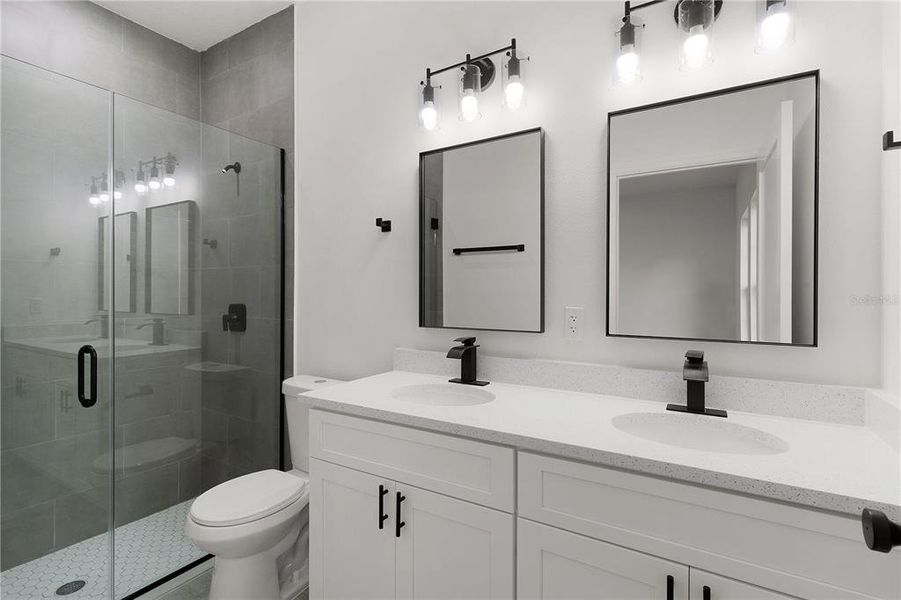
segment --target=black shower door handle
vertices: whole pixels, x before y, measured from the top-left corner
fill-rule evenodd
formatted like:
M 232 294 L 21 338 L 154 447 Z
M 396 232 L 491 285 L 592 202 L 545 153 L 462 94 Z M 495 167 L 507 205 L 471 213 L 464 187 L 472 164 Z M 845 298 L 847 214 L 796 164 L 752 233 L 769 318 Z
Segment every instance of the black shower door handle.
M 79 401 L 83 407 L 88 408 L 96 404 L 97 398 L 97 384 L 98 356 L 96 351 L 92 345 L 84 345 L 78 350 L 77 359 L 77 377 L 78 397 Z M 90 355 L 90 396 L 85 396 L 85 383 L 84 360 L 86 354 Z

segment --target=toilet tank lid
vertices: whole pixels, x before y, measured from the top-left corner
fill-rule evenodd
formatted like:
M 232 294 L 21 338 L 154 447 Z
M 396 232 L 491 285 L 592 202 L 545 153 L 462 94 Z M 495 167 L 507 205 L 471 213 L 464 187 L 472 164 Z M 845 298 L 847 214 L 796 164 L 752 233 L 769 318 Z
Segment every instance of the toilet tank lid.
M 338 384 L 344 381 L 311 375 L 300 374 L 290 377 L 283 382 L 282 393 L 288 396 L 301 394 L 305 392 L 323 388 Z

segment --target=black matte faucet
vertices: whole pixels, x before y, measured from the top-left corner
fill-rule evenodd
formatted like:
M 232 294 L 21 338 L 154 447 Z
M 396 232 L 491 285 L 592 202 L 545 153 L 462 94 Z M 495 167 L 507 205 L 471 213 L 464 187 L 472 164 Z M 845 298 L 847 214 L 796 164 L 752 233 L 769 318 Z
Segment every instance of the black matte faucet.
M 688 350 L 685 355 L 686 360 L 683 366 L 683 378 L 687 385 L 687 401 L 686 405 L 667 404 L 667 410 L 721 417 L 728 417 L 725 410 L 706 408 L 705 403 L 705 384 L 709 379 L 709 370 L 702 351 Z
M 148 326 L 153 326 L 153 338 L 150 345 L 157 346 L 165 345 L 164 340 L 164 319 L 160 318 L 153 318 L 136 327 L 136 331 Z
M 480 386 L 488 385 L 489 382 L 477 380 L 477 349 L 479 346 L 475 344 L 476 337 L 461 337 L 453 340 L 462 344 L 451 348 L 448 352 L 447 357 L 461 360 L 461 377 L 449 379 L 450 383 L 455 383 Z

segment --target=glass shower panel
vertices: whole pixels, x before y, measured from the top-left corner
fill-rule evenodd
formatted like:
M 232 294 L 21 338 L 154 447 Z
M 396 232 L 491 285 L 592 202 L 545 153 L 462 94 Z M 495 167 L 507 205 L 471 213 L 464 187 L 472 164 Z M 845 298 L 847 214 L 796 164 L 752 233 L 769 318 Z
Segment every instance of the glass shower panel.
M 202 125 L 202 174 L 204 191 L 200 208 L 201 220 L 202 320 L 203 326 L 202 415 L 203 427 L 202 490 L 207 489 L 224 481 L 256 470 L 279 467 L 282 266 L 281 185 L 282 164 L 280 149 L 207 125 Z M 246 326 L 224 326 L 223 319 L 236 305 L 246 308 Z
M 3 57 L 1 65 L 0 112 L 0 228 L 0 321 L 2 325 L 2 374 L 0 378 L 2 433 L 0 440 L 0 541 L 0 596 L 14 598 L 81 588 L 80 597 L 100 598 L 110 596 L 110 502 L 111 482 L 109 366 L 111 352 L 109 317 L 103 310 L 98 279 L 102 270 L 100 231 L 109 238 L 114 189 L 109 177 L 110 109 L 113 96 L 107 91 Z M 76 363 L 80 348 L 90 346 L 98 353 L 96 402 L 91 406 L 91 374 L 84 380 L 85 403 L 80 402 Z
M 124 181 L 122 197 L 116 201 L 116 213 L 122 229 L 130 229 L 126 223 L 134 219 L 134 250 L 125 266 L 120 259 L 124 254 L 122 237 L 116 236 L 116 270 L 133 269 L 136 301 L 130 313 L 119 298 L 126 286 L 116 285 L 117 309 L 115 380 L 115 583 L 116 597 L 126 596 L 204 556 L 182 533 L 191 501 L 201 490 L 201 383 L 194 370 L 201 361 L 201 320 L 195 299 L 200 296 L 198 220 L 196 209 L 202 197 L 200 173 L 201 125 L 196 121 L 116 94 L 115 99 L 115 169 Z

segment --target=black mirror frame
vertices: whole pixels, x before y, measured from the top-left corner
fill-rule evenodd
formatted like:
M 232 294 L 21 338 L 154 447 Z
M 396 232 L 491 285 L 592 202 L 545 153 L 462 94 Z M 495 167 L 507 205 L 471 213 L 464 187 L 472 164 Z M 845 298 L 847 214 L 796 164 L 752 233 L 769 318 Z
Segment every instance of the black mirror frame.
M 419 172 L 418 176 L 419 186 L 419 226 L 417 231 L 418 237 L 419 261 L 419 283 L 418 287 L 419 327 L 434 329 L 454 329 L 468 331 L 497 331 L 523 333 L 544 333 L 545 329 L 545 135 L 542 127 L 534 127 L 528 129 L 454 145 L 423 151 L 419 153 Z M 467 327 L 453 327 L 429 325 L 424 324 L 424 311 L 422 293 L 424 283 L 423 278 L 424 261 L 422 224 L 423 220 L 423 198 L 424 184 L 423 161 L 428 156 L 448 151 L 533 133 L 539 133 L 540 171 L 539 177 L 540 183 L 540 209 L 540 321 L 538 330 L 521 330 Z
M 814 348 L 818 346 L 819 324 L 818 314 L 819 309 L 819 172 L 820 100 L 820 71 L 816 69 L 795 74 L 668 100 L 615 111 L 608 112 L 606 136 L 607 140 L 606 170 L 607 190 L 606 206 L 605 275 L 605 337 L 644 339 L 658 339 L 773 346 Z M 726 339 L 698 338 L 611 333 L 610 326 L 610 248 L 611 176 L 610 172 L 611 158 L 611 125 L 613 117 L 745 91 L 750 89 L 799 80 L 813 77 L 815 90 L 814 173 L 813 222 L 813 338 L 811 343 L 791 343 Z

